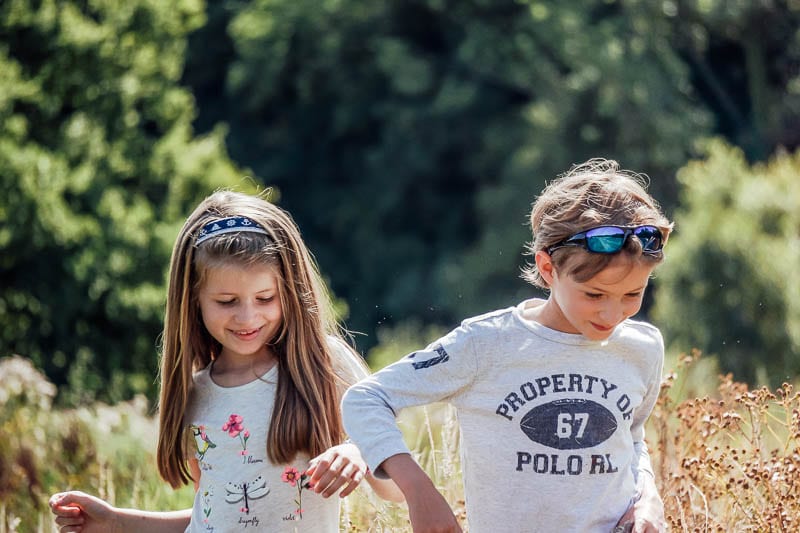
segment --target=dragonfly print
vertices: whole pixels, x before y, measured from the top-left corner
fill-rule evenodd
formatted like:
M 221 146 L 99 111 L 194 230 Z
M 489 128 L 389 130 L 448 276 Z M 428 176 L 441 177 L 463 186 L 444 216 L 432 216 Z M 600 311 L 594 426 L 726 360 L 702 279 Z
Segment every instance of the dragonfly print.
M 241 483 L 227 483 L 225 488 L 227 493 L 225 501 L 230 504 L 243 503 L 239 510 L 245 514 L 249 514 L 250 501 L 262 498 L 271 492 L 266 483 L 261 475 L 253 481 L 249 483 L 245 482 Z

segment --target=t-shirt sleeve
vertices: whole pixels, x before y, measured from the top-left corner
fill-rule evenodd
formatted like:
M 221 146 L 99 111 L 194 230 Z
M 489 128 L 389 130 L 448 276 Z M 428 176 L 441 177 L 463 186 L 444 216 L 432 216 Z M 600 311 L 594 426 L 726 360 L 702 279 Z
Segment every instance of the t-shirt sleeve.
M 402 408 L 450 400 L 475 379 L 477 367 L 476 360 L 469 338 L 468 326 L 463 325 L 423 349 L 410 354 L 351 387 L 344 396 L 342 403 L 343 419 L 346 432 L 359 448 L 368 464 L 378 477 L 386 476 L 379 467 L 384 460 L 399 453 L 410 453 L 396 422 L 396 416 Z

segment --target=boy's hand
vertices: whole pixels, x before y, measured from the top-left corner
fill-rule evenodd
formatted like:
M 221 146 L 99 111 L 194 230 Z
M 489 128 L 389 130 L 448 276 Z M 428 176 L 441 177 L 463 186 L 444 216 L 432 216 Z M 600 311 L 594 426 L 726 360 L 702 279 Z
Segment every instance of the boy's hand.
M 639 484 L 640 496 L 622 517 L 613 532 L 626 533 L 663 533 L 667 531 L 664 513 L 663 503 L 658 494 L 653 477 L 644 471 L 639 476 Z
M 117 517 L 114 508 L 106 502 L 100 499 L 78 491 L 53 494 L 48 502 L 52 512 L 56 516 L 55 521 L 62 533 L 109 533 L 115 530 Z
M 359 484 L 367 471 L 367 467 L 357 447 L 351 443 L 345 443 L 330 448 L 310 461 L 310 465 L 306 472 L 310 476 L 309 483 L 309 488 L 327 498 L 342 489 L 338 496 L 343 498 L 349 495 Z

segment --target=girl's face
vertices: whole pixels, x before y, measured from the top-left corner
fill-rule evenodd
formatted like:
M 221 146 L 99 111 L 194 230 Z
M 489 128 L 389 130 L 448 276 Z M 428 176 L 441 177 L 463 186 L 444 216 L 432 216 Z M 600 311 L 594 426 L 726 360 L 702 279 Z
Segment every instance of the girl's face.
M 628 318 L 635 315 L 640 310 L 644 294 L 654 265 L 641 262 L 629 262 L 625 260 L 614 260 L 603 270 L 586 282 L 578 282 L 568 275 L 559 276 L 547 258 L 548 264 L 543 272 L 543 276 L 549 284 L 551 293 L 539 317 L 539 321 L 552 329 L 568 333 L 580 334 L 591 340 L 604 340 L 611 335 L 615 327 Z
M 282 323 L 283 317 L 279 294 L 279 280 L 275 268 L 267 265 L 239 266 L 232 265 L 220 267 L 209 268 L 199 294 L 200 309 L 206 330 L 222 345 L 221 357 L 233 362 L 238 359 L 251 361 L 255 358 L 264 357 L 269 358 L 270 354 L 266 344 L 274 338 Z

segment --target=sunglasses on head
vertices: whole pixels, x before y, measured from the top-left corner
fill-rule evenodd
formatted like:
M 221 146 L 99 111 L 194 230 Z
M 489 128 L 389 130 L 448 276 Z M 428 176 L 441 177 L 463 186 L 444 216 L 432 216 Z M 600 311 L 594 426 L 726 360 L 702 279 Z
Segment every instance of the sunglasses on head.
M 611 254 L 619 252 L 623 247 L 628 237 L 634 235 L 641 241 L 643 253 L 647 255 L 655 255 L 663 249 L 663 235 L 657 227 L 650 225 L 640 226 L 599 226 L 575 234 L 547 248 L 547 253 L 551 255 L 557 249 L 569 246 L 580 246 L 592 253 Z

